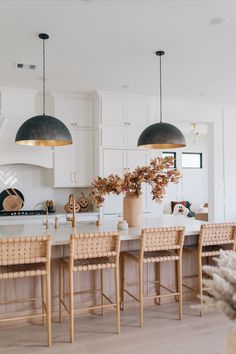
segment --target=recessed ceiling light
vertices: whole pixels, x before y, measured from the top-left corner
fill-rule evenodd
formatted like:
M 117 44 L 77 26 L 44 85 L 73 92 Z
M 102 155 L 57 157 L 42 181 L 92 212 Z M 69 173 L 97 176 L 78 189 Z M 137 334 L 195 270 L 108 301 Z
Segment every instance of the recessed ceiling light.
M 229 20 L 228 18 L 220 17 L 214 17 L 216 18 L 212 18 L 209 23 L 209 24 L 214 26 L 226 24 L 230 21 Z

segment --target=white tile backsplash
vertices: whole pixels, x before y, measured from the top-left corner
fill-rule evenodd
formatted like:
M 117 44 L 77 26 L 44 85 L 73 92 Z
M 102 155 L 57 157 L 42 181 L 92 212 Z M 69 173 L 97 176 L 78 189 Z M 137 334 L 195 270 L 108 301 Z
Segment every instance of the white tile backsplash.
M 44 206 L 39 204 L 43 203 L 44 204 L 47 199 L 53 200 L 57 210 L 57 212 L 63 212 L 64 205 L 68 200 L 69 194 L 74 193 L 77 198 L 83 191 L 87 196 L 90 192 L 90 188 L 53 188 L 53 170 L 31 165 L 21 164 L 15 164 L 13 165 L 8 165 L 0 166 L 0 192 L 7 188 L 16 188 L 22 192 L 25 202 L 23 209 L 33 209 L 35 208 L 40 209 Z

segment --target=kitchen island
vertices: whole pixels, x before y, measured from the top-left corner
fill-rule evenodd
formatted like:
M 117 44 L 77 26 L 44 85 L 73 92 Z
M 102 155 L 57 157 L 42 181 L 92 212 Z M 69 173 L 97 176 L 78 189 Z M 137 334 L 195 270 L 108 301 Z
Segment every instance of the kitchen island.
M 88 232 L 111 231 L 117 230 L 117 221 L 104 221 L 101 226 L 97 227 L 95 222 L 82 222 L 76 223 L 76 228 L 72 228 L 70 223 L 61 223 L 56 230 L 53 224 L 49 224 L 48 230 L 41 224 L 30 224 L 0 225 L 0 237 L 29 236 L 51 235 L 52 239 L 52 274 L 51 278 L 52 286 L 52 307 L 54 318 L 57 316 L 58 304 L 58 259 L 66 255 L 68 250 L 69 234 Z M 140 227 L 120 231 L 121 237 L 121 250 L 139 249 L 139 242 L 142 227 L 156 227 L 185 226 L 185 244 L 196 244 L 201 226 L 205 222 L 182 216 L 163 215 L 162 217 L 154 218 L 145 218 Z M 15 298 L 40 297 L 40 279 L 34 279 L 22 279 L 1 281 L 0 292 L 0 301 L 2 302 L 11 300 Z M 90 288 L 99 288 L 99 273 L 93 272 L 86 272 L 79 274 L 75 274 L 75 291 L 87 290 Z M 31 304 L 22 302 L 21 303 L 4 305 L 0 306 L 0 314 L 14 311 L 20 314 L 29 313 Z M 164 283 L 169 286 L 173 286 L 175 277 L 174 265 L 169 263 L 162 266 L 161 275 Z M 195 260 L 188 255 L 184 255 L 183 260 L 183 271 L 184 275 L 193 275 L 196 271 L 196 267 Z M 131 262 L 127 268 L 127 283 L 134 286 L 137 280 L 137 268 Z M 110 280 L 113 275 L 112 272 L 106 271 L 104 275 L 105 287 L 105 292 L 112 297 L 114 292 Z M 83 302 L 83 305 L 89 305 L 97 300 L 94 295 L 88 294 L 82 296 L 78 296 L 75 301 Z M 149 266 L 145 266 L 144 273 L 146 279 L 154 279 L 155 276 L 153 267 Z M 153 291 L 154 287 L 150 287 L 148 291 Z M 39 301 L 36 306 L 42 306 Z
M 54 228 L 54 224 L 50 222 L 47 230 L 43 224 L 35 224 L 27 223 L 7 225 L 0 225 L 0 237 L 23 236 L 29 236 L 50 235 L 52 238 L 52 246 L 62 246 L 68 244 L 70 234 L 90 232 L 95 232 L 112 231 L 117 230 L 117 221 L 110 220 L 108 221 L 103 221 L 100 226 L 96 226 L 96 223 L 92 221 L 86 222 L 77 222 L 75 228 L 72 228 L 70 222 L 65 222 L 59 223 L 58 228 Z M 134 227 L 120 231 L 121 241 L 131 241 L 140 239 L 141 233 L 141 229 L 147 227 L 164 227 L 185 226 L 185 237 L 196 236 L 199 234 L 200 226 L 206 222 L 197 220 L 180 215 L 170 215 L 166 214 L 161 217 L 153 218 L 144 218 L 140 227 Z M 13 221 L 17 223 L 17 220 Z

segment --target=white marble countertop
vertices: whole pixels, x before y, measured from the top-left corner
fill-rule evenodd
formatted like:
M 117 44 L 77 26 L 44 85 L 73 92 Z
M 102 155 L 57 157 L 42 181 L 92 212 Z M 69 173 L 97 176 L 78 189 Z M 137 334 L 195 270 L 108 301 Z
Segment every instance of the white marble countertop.
M 0 216 L 0 226 L 2 225 L 21 224 L 42 223 L 46 219 L 46 215 L 19 215 L 15 216 Z M 99 215 L 99 213 L 94 211 L 90 211 L 86 212 L 82 212 L 76 213 L 76 219 L 79 221 L 88 221 L 97 220 Z M 55 217 L 58 217 L 60 221 L 64 222 L 66 218 L 66 215 L 66 214 L 62 212 L 54 213 L 49 213 L 48 218 L 49 219 L 49 223 L 54 223 Z M 69 216 L 71 216 L 71 214 L 67 214 Z
M 23 236 L 30 236 L 51 235 L 52 239 L 52 245 L 55 246 L 68 244 L 70 234 L 82 232 L 111 231 L 117 230 L 117 221 L 110 220 L 108 221 L 103 221 L 101 226 L 97 227 L 95 222 L 77 222 L 76 228 L 72 228 L 70 223 L 59 223 L 58 229 L 54 228 L 53 224 L 49 224 L 49 228 L 46 230 L 42 224 L 30 224 L 0 225 L 0 238 L 4 237 Z M 205 223 L 205 222 L 182 216 L 165 215 L 155 218 L 144 218 L 140 227 L 136 228 L 129 228 L 128 230 L 120 231 L 121 235 L 121 241 L 139 240 L 141 233 L 141 228 L 146 227 L 156 227 L 179 226 L 185 226 L 185 236 L 197 235 L 199 234 L 200 226 Z

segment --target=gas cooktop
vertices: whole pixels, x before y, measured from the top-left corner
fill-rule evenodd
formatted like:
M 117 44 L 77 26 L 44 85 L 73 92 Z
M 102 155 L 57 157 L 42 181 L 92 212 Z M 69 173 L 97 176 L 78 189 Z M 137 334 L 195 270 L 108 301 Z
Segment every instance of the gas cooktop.
M 0 216 L 20 216 L 37 215 L 46 215 L 46 211 L 44 210 L 27 210 L 11 211 L 6 211 L 2 210 L 4 211 L 0 211 Z M 53 213 L 54 212 L 49 212 L 49 214 Z

